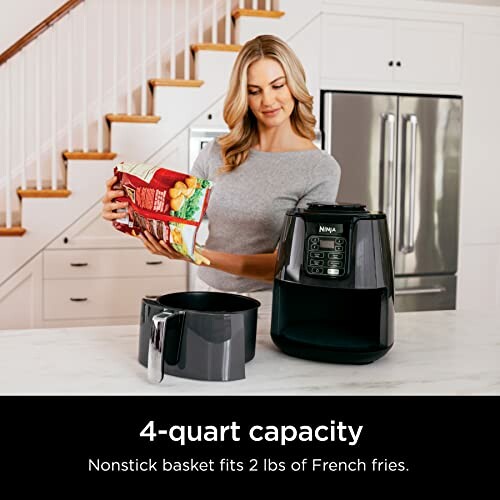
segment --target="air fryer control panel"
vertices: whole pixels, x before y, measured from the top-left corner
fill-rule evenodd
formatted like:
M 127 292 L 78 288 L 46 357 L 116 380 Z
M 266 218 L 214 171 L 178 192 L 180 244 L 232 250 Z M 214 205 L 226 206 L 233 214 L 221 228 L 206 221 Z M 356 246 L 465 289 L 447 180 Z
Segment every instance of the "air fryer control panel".
M 306 239 L 305 258 L 305 268 L 308 275 L 315 276 L 320 276 L 332 278 L 339 278 L 344 276 L 347 271 L 347 240 L 342 231 L 344 225 L 334 224 L 336 231 L 330 230 L 319 223 L 316 234 L 309 234 Z M 328 235 L 320 233 L 328 231 Z M 334 226 L 329 225 L 330 229 Z

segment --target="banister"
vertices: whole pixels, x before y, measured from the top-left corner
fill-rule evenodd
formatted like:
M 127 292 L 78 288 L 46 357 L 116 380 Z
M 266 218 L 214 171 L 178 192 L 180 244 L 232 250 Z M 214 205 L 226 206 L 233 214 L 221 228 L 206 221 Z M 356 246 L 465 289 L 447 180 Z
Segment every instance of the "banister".
M 17 53 L 39 36 L 70 11 L 85 0 L 69 0 L 55 11 L 49 16 L 11 46 L 0 55 L 0 66 L 6 62 Z

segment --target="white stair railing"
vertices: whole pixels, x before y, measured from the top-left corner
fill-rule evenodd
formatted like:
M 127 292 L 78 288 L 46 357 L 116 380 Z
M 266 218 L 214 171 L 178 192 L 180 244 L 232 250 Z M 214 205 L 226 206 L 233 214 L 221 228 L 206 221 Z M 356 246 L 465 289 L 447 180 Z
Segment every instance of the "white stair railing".
M 0 213 L 5 210 L 5 221 L 0 220 L 0 226 L 12 227 L 13 213 L 20 210 L 19 199 L 14 195 L 17 187 L 41 190 L 45 188 L 57 189 L 64 177 L 63 151 L 105 152 L 107 134 L 104 129 L 104 114 L 148 115 L 148 79 L 168 76 L 172 79 L 178 79 L 177 57 L 182 53 L 183 79 L 189 79 L 194 72 L 191 66 L 191 42 L 205 42 L 205 28 L 212 43 L 218 43 L 219 20 L 223 23 L 224 41 L 228 45 L 232 39 L 232 10 L 236 8 L 273 8 L 270 0 L 85 0 L 47 29 L 32 42 L 0 66 L 0 117 L 4 164 L 0 166 Z
M 73 114 L 73 98 L 72 94 L 73 82 L 73 62 L 72 55 L 73 39 L 72 34 L 74 22 L 73 21 L 74 15 L 72 11 L 67 15 L 66 32 L 67 54 L 66 67 L 67 84 L 66 88 L 67 104 L 66 103 L 67 111 L 66 119 L 67 149 L 69 151 L 73 151 L 73 126 L 72 122 Z M 25 165 L 24 161 L 22 165 Z M 22 171 L 25 171 L 24 167 Z
M 50 66 L 51 71 L 50 76 L 50 111 L 51 125 L 50 130 L 51 138 L 50 142 L 51 146 L 51 170 L 51 189 L 57 189 L 57 177 L 58 179 L 57 171 L 56 148 L 56 89 L 56 59 L 57 49 L 56 45 L 57 41 L 57 28 L 55 27 L 51 30 L 50 49 L 50 57 L 51 61 Z
M 147 101 L 146 103 L 147 95 L 147 57 L 146 53 L 147 45 L 147 4 L 146 0 L 142 0 L 142 24 L 143 28 L 141 36 L 142 40 L 142 52 L 141 63 L 142 71 L 141 78 L 142 76 L 141 87 L 141 115 L 147 115 Z
M 82 130 L 83 136 L 82 140 L 83 152 L 89 152 L 88 128 L 87 123 L 88 125 L 88 86 L 86 83 L 88 80 L 87 76 L 88 58 L 88 39 L 87 26 L 88 28 L 87 18 L 88 2 L 84 2 L 81 8 L 82 12 L 82 35 L 83 39 L 82 46 L 82 94 L 83 100 L 82 104 L 83 122 Z
M 198 38 L 197 36 L 198 43 L 202 43 L 203 41 L 203 14 L 202 16 L 203 8 L 203 0 L 198 0 Z
M 42 40 L 38 38 L 35 42 L 35 110 L 35 142 L 34 147 L 35 151 L 36 173 L 36 189 L 41 191 L 42 187 L 41 151 L 40 144 L 41 130 L 40 122 L 41 118 L 40 113 L 40 72 L 41 44 Z M 8 162 L 7 169 L 11 169 L 11 161 Z M 22 169 L 26 169 L 26 165 L 22 165 Z
M 5 104 L 5 119 L 7 124 L 11 121 L 11 108 L 10 110 L 12 80 L 11 73 L 11 65 L 6 67 L 4 74 Z M 6 178 L 6 223 L 7 227 L 11 227 L 12 223 L 12 211 L 11 188 L 11 174 L 9 169 L 7 169 Z M 5 130 L 4 144 L 5 152 L 5 163 L 8 164 L 11 160 L 11 140 L 10 127 L 6 127 Z
M 189 1 L 185 2 L 184 17 L 185 22 L 184 37 L 184 80 L 190 80 L 190 49 L 189 51 L 190 45 L 189 43 L 190 39 L 189 28 L 190 24 L 189 11 Z
M 103 84 L 103 7 L 104 3 L 102 1 L 99 5 L 99 10 L 97 28 L 97 47 L 98 47 L 96 60 L 97 64 L 97 110 L 96 114 L 97 124 L 97 152 L 104 152 L 103 139 L 103 125 L 102 106 Z
M 217 2 L 213 0 L 212 1 L 212 43 L 216 44 L 217 42 L 217 34 L 218 36 L 217 29 Z

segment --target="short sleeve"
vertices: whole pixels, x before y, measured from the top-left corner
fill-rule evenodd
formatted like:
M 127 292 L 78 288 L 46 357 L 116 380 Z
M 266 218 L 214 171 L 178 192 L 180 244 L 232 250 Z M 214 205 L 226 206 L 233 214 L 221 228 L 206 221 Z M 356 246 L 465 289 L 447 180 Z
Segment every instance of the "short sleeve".
M 191 169 L 190 174 L 197 177 L 204 179 L 208 179 L 210 175 L 210 165 L 215 155 L 220 156 L 219 149 L 220 149 L 215 139 L 208 143 L 202 148 L 197 157 Z
M 341 169 L 337 161 L 331 155 L 324 153 L 323 157 L 310 172 L 309 180 L 304 194 L 297 203 L 297 208 L 306 208 L 308 203 L 315 202 L 321 202 L 331 204 L 335 204 L 340 183 L 341 173 Z

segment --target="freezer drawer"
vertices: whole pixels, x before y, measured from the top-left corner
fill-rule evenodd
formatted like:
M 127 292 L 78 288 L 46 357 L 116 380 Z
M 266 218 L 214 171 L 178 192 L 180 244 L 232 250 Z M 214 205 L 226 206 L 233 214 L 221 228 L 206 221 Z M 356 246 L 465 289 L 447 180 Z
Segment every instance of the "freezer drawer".
M 456 275 L 440 275 L 438 276 L 429 276 L 395 277 L 395 308 L 396 312 L 422 311 L 439 310 L 452 310 L 456 308 Z

